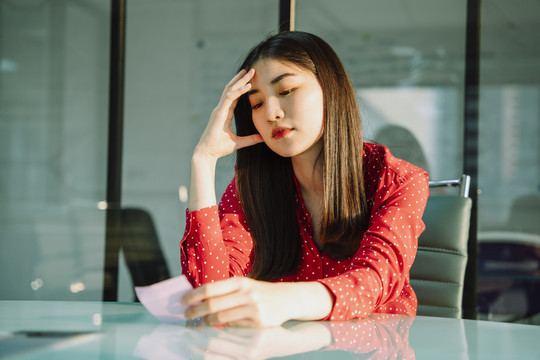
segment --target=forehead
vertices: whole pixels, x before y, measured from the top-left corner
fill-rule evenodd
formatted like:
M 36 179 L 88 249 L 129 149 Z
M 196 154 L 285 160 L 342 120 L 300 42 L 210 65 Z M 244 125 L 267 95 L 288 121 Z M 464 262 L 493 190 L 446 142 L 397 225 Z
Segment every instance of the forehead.
M 261 82 L 270 82 L 275 79 L 275 78 L 284 74 L 291 74 L 295 76 L 308 77 L 315 78 L 312 72 L 292 63 L 273 59 L 261 59 L 253 64 L 252 68 L 256 70 L 255 75 L 252 81 L 254 84 Z

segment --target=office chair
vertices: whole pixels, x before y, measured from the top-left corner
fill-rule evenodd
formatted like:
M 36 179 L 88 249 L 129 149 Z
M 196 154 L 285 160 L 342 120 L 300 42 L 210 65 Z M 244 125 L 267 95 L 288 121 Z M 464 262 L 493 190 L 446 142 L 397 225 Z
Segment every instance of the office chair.
M 426 228 L 419 238 L 416 258 L 410 272 L 411 284 L 418 298 L 418 307 L 417 314 L 431 316 L 461 318 L 464 281 L 465 271 L 467 263 L 467 247 L 472 200 L 468 196 L 470 180 L 469 175 L 463 175 L 460 179 L 452 180 L 429 181 L 430 189 L 445 187 L 460 186 L 460 195 L 440 195 L 432 193 L 428 199 L 423 218 Z
M 167 266 L 159 241 L 153 220 L 147 211 L 139 208 L 125 208 L 121 210 L 121 246 L 132 280 L 134 286 L 146 286 L 169 278 L 170 276 Z
M 510 210 L 510 215 L 508 220 L 504 227 L 505 230 L 515 231 L 525 233 L 540 235 L 540 223 L 538 220 L 538 214 L 540 214 L 540 195 L 536 193 L 532 194 L 528 194 L 518 197 L 514 200 Z
M 429 173 L 429 165 L 424 151 L 422 146 L 415 135 L 407 128 L 403 126 L 395 124 L 390 124 L 384 126 L 378 130 L 374 137 L 375 143 L 386 145 L 394 156 L 404 160 L 423 169 Z

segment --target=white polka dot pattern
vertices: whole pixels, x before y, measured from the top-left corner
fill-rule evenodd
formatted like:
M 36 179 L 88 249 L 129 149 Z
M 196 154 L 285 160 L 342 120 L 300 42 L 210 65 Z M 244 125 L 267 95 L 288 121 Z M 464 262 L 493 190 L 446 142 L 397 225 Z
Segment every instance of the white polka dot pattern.
M 352 258 L 341 261 L 333 260 L 326 255 L 320 253 L 312 238 L 313 231 L 309 214 L 303 205 L 303 201 L 299 201 L 299 222 L 303 244 L 303 254 L 297 274 L 278 279 L 278 281 L 318 281 L 327 286 L 335 300 L 333 308 L 327 319 L 334 320 L 345 320 L 365 317 L 374 312 L 412 315 L 416 314 L 417 300 L 409 281 L 409 270 L 416 254 L 418 237 L 424 229 L 422 217 L 428 195 L 428 176 L 425 171 L 392 156 L 386 147 L 364 143 L 364 156 L 365 187 L 371 214 L 369 229 L 364 233 L 360 247 Z M 245 276 L 251 267 L 253 245 L 248 226 L 237 196 L 235 182 L 232 181 L 225 192 L 219 205 L 186 213 L 186 230 L 181 243 L 181 260 L 183 272 L 195 286 L 233 276 Z
M 348 321 L 330 322 L 326 324 L 330 329 L 333 339 L 333 344 L 322 350 L 325 351 L 344 350 L 363 356 L 358 358 L 381 359 L 415 359 L 415 353 L 409 342 L 409 330 L 414 320 L 414 317 L 391 314 L 373 314 L 366 318 L 354 321 Z

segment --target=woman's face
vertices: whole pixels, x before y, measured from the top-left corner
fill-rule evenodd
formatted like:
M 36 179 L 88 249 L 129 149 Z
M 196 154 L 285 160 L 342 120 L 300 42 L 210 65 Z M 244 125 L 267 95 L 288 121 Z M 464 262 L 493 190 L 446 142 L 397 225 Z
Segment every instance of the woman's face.
M 316 157 L 319 153 L 322 146 L 323 121 L 324 121 L 323 91 L 316 77 L 309 71 L 298 67 L 293 64 L 271 59 L 261 59 L 254 64 L 255 73 L 251 82 L 252 88 L 248 93 L 251 106 L 254 125 L 269 148 L 279 155 L 285 157 L 293 157 L 305 154 L 311 154 Z

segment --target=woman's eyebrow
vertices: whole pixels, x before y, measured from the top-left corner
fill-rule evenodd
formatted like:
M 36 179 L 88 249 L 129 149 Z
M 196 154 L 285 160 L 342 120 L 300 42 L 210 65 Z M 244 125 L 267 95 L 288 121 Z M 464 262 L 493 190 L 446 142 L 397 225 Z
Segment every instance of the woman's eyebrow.
M 291 76 L 295 76 L 295 74 L 293 73 L 285 73 L 283 74 L 282 74 L 273 79 L 270 83 L 273 85 L 277 84 L 278 83 L 283 79 L 286 77 Z M 260 91 L 258 89 L 254 89 L 252 90 L 247 92 L 247 95 L 248 97 Z
M 296 74 L 290 73 L 285 73 L 278 76 L 271 81 L 271 84 L 274 85 L 281 81 L 284 78 L 288 76 L 293 76 Z

